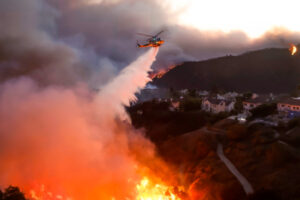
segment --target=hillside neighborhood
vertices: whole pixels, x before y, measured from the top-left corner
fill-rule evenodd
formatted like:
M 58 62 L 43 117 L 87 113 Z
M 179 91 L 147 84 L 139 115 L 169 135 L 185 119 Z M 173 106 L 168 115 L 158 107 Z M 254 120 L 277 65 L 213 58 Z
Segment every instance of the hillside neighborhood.
M 193 104 L 195 110 L 201 110 L 213 114 L 227 113 L 230 118 L 244 122 L 248 119 L 252 119 L 259 117 L 261 120 L 265 118 L 270 122 L 271 121 L 277 124 L 280 122 L 287 122 L 292 119 L 300 116 L 300 98 L 294 97 L 287 95 L 262 94 L 229 92 L 225 93 L 217 93 L 206 91 L 190 90 L 186 89 L 175 91 L 174 90 L 170 91 L 165 89 L 151 88 L 153 89 L 145 89 L 140 96 L 140 102 L 155 100 L 159 102 L 169 102 L 171 111 L 177 111 L 183 108 L 184 104 L 188 103 Z M 272 111 L 263 114 L 263 115 L 254 116 L 252 111 L 257 110 L 264 113 L 268 106 L 272 106 Z
M 132 104 L 128 109 L 132 122 L 135 127 L 144 131 L 146 136 L 156 144 L 160 155 L 182 173 L 189 175 L 182 177 L 186 182 L 195 184 L 196 190 L 201 190 L 207 199 L 215 199 L 209 195 L 213 193 L 225 200 L 238 200 L 245 199 L 250 200 L 265 199 L 279 200 L 283 199 L 298 200 L 300 195 L 299 190 L 300 177 L 298 172 L 299 168 L 300 120 L 300 99 L 288 94 L 258 94 L 249 92 L 245 93 L 188 89 L 177 90 L 173 89 L 149 88 L 141 91 L 138 102 Z

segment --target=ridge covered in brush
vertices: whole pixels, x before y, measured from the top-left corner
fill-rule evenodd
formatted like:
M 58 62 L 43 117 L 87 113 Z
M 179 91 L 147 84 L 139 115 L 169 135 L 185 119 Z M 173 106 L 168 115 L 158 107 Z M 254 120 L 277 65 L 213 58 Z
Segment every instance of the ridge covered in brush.
M 165 74 L 163 77 L 154 79 L 152 83 L 162 88 L 167 88 L 182 89 L 189 88 L 205 90 L 220 89 L 230 91 L 244 92 L 249 91 L 261 93 L 267 93 L 271 92 L 276 93 L 288 93 L 296 89 L 300 82 L 300 54 L 293 55 L 292 57 L 288 49 L 278 48 L 270 48 L 249 52 L 236 56 L 228 56 L 196 62 L 185 62 L 182 64 L 177 66 Z

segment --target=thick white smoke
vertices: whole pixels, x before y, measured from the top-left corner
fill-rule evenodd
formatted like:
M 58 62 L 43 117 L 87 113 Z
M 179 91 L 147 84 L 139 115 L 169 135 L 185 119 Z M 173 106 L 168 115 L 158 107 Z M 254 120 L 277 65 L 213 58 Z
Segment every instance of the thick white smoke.
M 27 192 L 37 185 L 44 184 L 48 191 L 53 193 L 71 197 L 75 200 L 82 200 L 117 199 L 134 198 L 136 184 L 139 180 L 139 170 L 144 167 L 139 160 L 144 162 L 151 161 L 151 165 L 156 161 L 155 152 L 152 144 L 134 129 L 117 119 L 126 119 L 126 114 L 122 105 L 128 105 L 130 100 L 134 99 L 134 93 L 144 86 L 149 79 L 147 75 L 159 49 L 151 49 L 127 67 L 114 79 L 101 89 L 98 94 L 92 94 L 86 87 L 82 86 L 71 89 L 50 86 L 46 88 L 40 88 L 35 82 L 28 78 L 21 78 L 14 80 L 10 80 L 0 86 L 0 94 L 0 186 L 5 187 L 10 184 L 19 186 Z
M 135 93 L 146 86 L 146 83 L 151 80 L 148 76 L 148 72 L 151 71 L 151 66 L 155 59 L 159 49 L 157 48 L 152 48 L 145 53 L 145 54 L 140 56 L 137 60 L 133 62 L 121 71 L 119 75 L 109 83 L 103 87 L 98 96 L 99 102 L 106 104 L 101 106 L 109 107 L 115 111 L 111 113 L 117 114 L 120 118 L 124 119 L 128 119 L 124 109 L 124 105 L 128 106 L 131 101 L 135 101 L 136 99 Z

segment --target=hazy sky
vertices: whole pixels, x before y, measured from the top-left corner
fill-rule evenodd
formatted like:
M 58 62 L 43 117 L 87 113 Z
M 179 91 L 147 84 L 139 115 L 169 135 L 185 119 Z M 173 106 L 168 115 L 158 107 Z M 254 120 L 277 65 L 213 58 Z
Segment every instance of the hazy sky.
M 273 47 L 288 48 L 290 43 L 300 43 L 300 29 L 297 25 L 299 3 L 292 0 L 280 1 L 259 0 L 245 1 L 228 0 L 224 1 L 210 0 L 205 1 L 195 0 L 29 0 L 25 1 L 13 0 L 0 0 L 0 80 L 6 80 L 11 77 L 26 75 L 33 76 L 44 82 L 53 82 L 64 84 L 80 79 L 88 80 L 94 85 L 108 80 L 145 51 L 136 47 L 137 39 L 141 43 L 147 42 L 147 38 L 139 36 L 135 33 L 140 32 L 151 34 L 166 30 L 160 37 L 166 41 L 161 47 L 156 61 L 152 67 L 156 70 L 187 61 L 195 61 L 232 54 L 236 55 L 247 51 Z M 47 78 L 43 75 L 47 73 Z
M 299 22 L 300 15 L 299 10 L 300 2 L 296 0 L 225 0 L 165 0 L 169 3 L 172 10 L 176 10 L 180 11 L 178 18 L 180 24 L 193 26 L 202 30 L 220 30 L 226 32 L 237 30 L 241 30 L 251 37 L 258 37 L 267 31 L 275 27 L 285 28 L 291 31 L 300 31 Z

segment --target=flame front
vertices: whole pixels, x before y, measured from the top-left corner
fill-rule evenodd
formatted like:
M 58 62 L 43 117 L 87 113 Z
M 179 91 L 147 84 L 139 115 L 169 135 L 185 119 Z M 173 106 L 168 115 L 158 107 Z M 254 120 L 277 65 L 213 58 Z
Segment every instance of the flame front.
M 72 198 L 68 197 L 64 197 L 64 196 L 59 194 L 55 194 L 51 192 L 46 190 L 45 185 L 41 185 L 41 186 L 34 188 L 36 189 L 31 189 L 29 195 L 30 196 L 29 199 L 32 200 L 72 200 Z
M 155 72 L 151 72 L 149 75 L 149 76 L 151 79 L 158 78 L 162 78 L 165 74 L 166 73 L 170 71 L 172 69 L 176 67 L 176 65 L 173 65 L 165 69 L 161 69 Z
M 291 53 L 291 55 L 295 55 L 297 52 L 297 47 L 293 44 L 291 44 L 291 46 L 289 50 Z
M 155 184 L 152 182 L 146 177 L 145 176 L 137 186 L 136 185 L 137 191 L 137 195 L 136 200 L 180 200 L 182 199 L 178 197 L 172 192 L 172 188 L 163 184 Z

